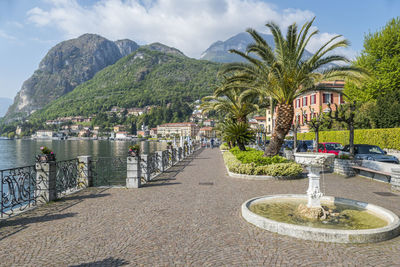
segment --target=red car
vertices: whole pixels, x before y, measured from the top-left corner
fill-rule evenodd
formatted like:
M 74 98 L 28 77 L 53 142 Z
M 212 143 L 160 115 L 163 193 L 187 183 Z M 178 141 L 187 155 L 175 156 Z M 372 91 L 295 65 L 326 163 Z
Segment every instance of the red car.
M 332 153 L 336 155 L 340 154 L 339 153 L 343 148 L 343 147 L 340 143 L 330 142 L 326 142 L 324 143 L 319 143 L 318 146 L 318 152 L 323 153 Z

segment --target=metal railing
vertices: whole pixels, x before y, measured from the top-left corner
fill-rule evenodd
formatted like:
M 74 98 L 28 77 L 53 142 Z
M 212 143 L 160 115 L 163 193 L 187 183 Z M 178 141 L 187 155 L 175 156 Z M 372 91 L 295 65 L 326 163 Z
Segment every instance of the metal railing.
M 72 160 L 57 161 L 56 164 L 56 187 L 57 197 L 60 197 L 67 194 L 77 190 L 78 182 L 77 184 L 78 178 L 78 159 L 70 159 Z
M 93 181 L 93 186 L 117 186 L 121 185 L 121 186 L 125 185 L 126 181 L 127 166 L 126 157 L 96 157 L 92 158 L 91 165 L 91 170 Z
M 35 191 L 36 187 L 36 172 L 35 165 L 23 167 L 10 169 L 0 170 L 1 186 L 0 184 L 1 203 L 0 210 L 1 218 L 5 217 L 9 217 L 24 210 L 29 207 L 36 205 Z

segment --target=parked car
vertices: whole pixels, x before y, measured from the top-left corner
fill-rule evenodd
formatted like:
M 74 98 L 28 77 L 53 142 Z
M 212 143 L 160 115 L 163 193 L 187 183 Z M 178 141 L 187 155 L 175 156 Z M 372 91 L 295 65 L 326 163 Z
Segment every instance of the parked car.
M 387 155 L 387 152 L 382 150 L 379 146 L 363 144 L 354 144 L 355 159 L 362 159 L 376 161 L 382 162 L 399 164 L 399 160 L 396 156 Z M 340 154 L 349 154 L 349 145 L 346 145 Z
M 304 152 L 313 151 L 313 141 L 311 140 L 298 140 L 297 143 L 296 151 L 302 151 L 298 148 L 302 148 L 306 146 L 307 147 L 307 151 L 303 151 Z
M 339 153 L 343 148 L 343 147 L 340 143 L 330 142 L 325 142 L 323 143 L 319 143 L 318 146 L 318 152 L 323 153 L 331 153 L 336 155 L 340 154 Z

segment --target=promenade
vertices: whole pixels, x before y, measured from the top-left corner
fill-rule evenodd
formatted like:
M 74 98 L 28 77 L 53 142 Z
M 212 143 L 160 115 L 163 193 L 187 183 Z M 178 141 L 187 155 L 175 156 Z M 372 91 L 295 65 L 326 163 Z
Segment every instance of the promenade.
M 256 181 L 236 179 L 227 176 L 220 149 L 204 149 L 197 152 L 158 177 L 158 181 L 149 184 L 139 189 L 107 188 L 90 188 L 53 203 L 48 204 L 0 223 L 0 266 L 400 266 L 400 237 L 380 243 L 355 245 L 327 243 L 301 240 L 272 233 L 258 228 L 246 222 L 241 216 L 240 207 L 243 202 L 253 197 L 271 194 L 305 193 L 308 185 L 307 179 L 293 180 Z M 390 185 L 359 177 L 347 178 L 328 173 L 323 180 L 322 188 L 325 194 L 365 201 L 387 208 L 400 216 L 400 193 L 390 192 Z

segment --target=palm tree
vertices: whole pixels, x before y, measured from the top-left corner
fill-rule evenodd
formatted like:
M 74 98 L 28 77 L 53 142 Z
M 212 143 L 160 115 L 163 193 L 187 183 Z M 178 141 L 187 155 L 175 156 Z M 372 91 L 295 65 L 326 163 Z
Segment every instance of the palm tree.
M 294 112 L 293 101 L 299 96 L 311 90 L 315 90 L 315 84 L 323 80 L 343 79 L 351 76 L 353 80 L 359 79 L 365 72 L 357 67 L 347 66 L 340 66 L 323 69 L 328 63 L 335 62 L 349 63 L 348 59 L 343 56 L 330 54 L 335 48 L 348 46 L 348 40 L 340 39 L 342 35 L 337 35 L 323 45 L 311 56 L 306 58 L 304 53 L 311 38 L 319 32 L 317 30 L 309 32 L 315 18 L 313 20 L 304 24 L 299 32 L 295 23 L 289 26 L 285 38 L 280 29 L 274 22 L 266 24 L 274 38 L 274 49 L 253 29 L 246 30 L 255 41 L 247 47 L 246 53 L 235 50 L 229 50 L 249 61 L 245 63 L 230 63 L 222 70 L 222 74 L 227 76 L 228 83 L 236 83 L 249 90 L 252 94 L 256 93 L 271 97 L 276 102 L 276 119 L 270 143 L 263 155 L 270 156 L 277 155 L 292 124 Z
M 223 122 L 221 126 L 223 135 L 223 139 L 229 144 L 237 144 L 239 148 L 242 152 L 246 150 L 245 145 L 250 142 L 255 140 L 255 133 L 249 128 L 249 124 L 246 122 L 233 122 L 228 120 L 228 121 Z
M 231 118 L 235 122 L 247 122 L 247 116 L 255 111 L 259 110 L 260 106 L 258 103 L 263 103 L 263 101 L 258 94 L 253 94 L 245 88 L 238 86 L 236 82 L 228 83 L 225 78 L 221 86 L 217 88 L 212 96 L 207 96 L 202 99 L 201 107 L 204 113 L 211 111 L 214 111 L 221 114 L 226 118 Z

